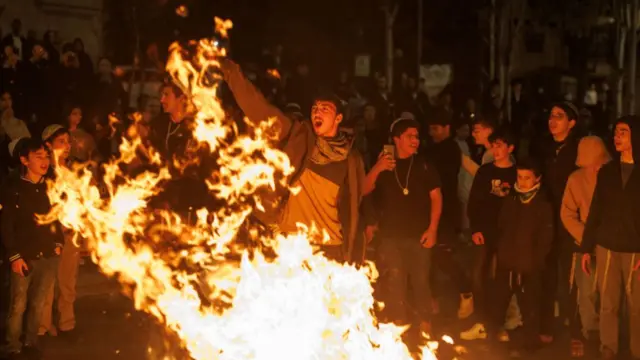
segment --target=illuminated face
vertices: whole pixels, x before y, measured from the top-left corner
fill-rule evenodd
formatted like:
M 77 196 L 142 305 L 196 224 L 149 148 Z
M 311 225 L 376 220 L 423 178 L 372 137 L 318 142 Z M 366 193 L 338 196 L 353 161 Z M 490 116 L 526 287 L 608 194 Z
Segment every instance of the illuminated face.
M 330 101 L 318 100 L 313 104 L 311 111 L 311 119 L 315 133 L 319 136 L 329 137 L 336 136 L 339 124 L 342 120 L 343 116 L 341 114 L 337 114 L 337 109 L 335 104 Z
M 615 128 L 614 133 L 614 144 L 617 152 L 632 151 L 631 132 L 628 124 L 622 123 L 618 123 Z
M 571 129 L 575 126 L 575 120 L 569 119 L 567 114 L 562 108 L 558 107 L 553 107 L 550 114 L 548 122 L 550 132 L 555 138 L 562 137 L 566 137 L 569 133 Z
M 162 90 L 160 103 L 161 102 L 163 109 L 164 113 L 172 113 L 176 112 L 181 109 L 182 103 L 182 96 L 176 96 L 173 90 L 170 86 L 165 86 Z
M 82 110 L 79 108 L 73 108 L 71 112 L 68 117 L 68 120 L 70 127 L 77 127 L 80 123 L 82 119 Z
M 510 155 L 514 149 L 514 145 L 509 145 L 502 140 L 497 140 L 491 144 L 492 153 L 493 153 L 495 161 L 500 161 L 508 159 Z
M 42 148 L 38 150 L 30 152 L 26 157 L 24 156 L 20 157 L 20 162 L 26 167 L 28 172 L 41 177 L 46 175 L 48 171 L 50 163 L 50 158 L 49 153 L 46 149 Z
M 11 93 L 5 92 L 0 95 L 0 111 L 2 111 L 13 108 L 12 107 L 12 98 L 10 94 Z
M 418 150 L 420 142 L 419 137 L 419 133 L 417 128 L 409 128 L 405 131 L 399 136 L 393 138 L 396 149 L 398 154 L 406 154 L 410 155 L 415 154 Z
M 519 189 L 524 192 L 531 190 L 535 186 L 539 183 L 541 178 L 540 176 L 536 176 L 534 172 L 530 170 L 526 169 L 517 169 L 517 184 Z
M 489 136 L 493 133 L 493 129 L 489 127 L 486 127 L 482 124 L 478 123 L 473 125 L 473 130 L 472 135 L 474 139 L 476 145 L 483 145 L 488 144 L 489 140 Z
M 67 132 L 57 136 L 49 142 L 47 144 L 49 148 L 53 153 L 55 158 L 63 162 L 67 160 L 69 156 L 71 148 L 70 136 Z

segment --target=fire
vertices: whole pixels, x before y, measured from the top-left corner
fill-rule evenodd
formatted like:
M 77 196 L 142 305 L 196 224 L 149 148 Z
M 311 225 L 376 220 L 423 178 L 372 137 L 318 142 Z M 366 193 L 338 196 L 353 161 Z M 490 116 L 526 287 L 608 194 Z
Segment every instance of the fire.
M 211 195 L 224 200 L 226 206 L 215 213 L 199 210 L 195 224 L 185 224 L 181 218 L 170 210 L 152 210 L 147 207 L 148 202 L 171 176 L 167 167 L 161 165 L 160 157 L 131 132 L 122 142 L 119 158 L 104 165 L 104 181 L 107 195 L 102 197 L 88 169 L 57 169 L 57 179 L 48 192 L 54 208 L 42 221 L 58 220 L 85 238 L 94 260 L 105 274 L 117 277 L 134 301 L 136 308 L 156 317 L 177 334 L 193 359 L 367 359 L 413 359 L 401 337 L 404 327 L 378 322 L 375 317 L 372 283 L 378 275 L 372 263 L 361 268 L 335 263 L 316 253 L 308 241 L 314 231 L 301 226 L 298 234 L 268 238 L 255 229 L 248 231 L 253 240 L 274 251 L 275 255 L 267 256 L 257 249 L 244 247 L 235 241 L 251 212 L 262 207 L 255 192 L 266 187 L 272 189 L 294 171 L 287 156 L 273 147 L 268 131 L 273 121 L 266 119 L 246 120 L 252 129 L 248 135 L 240 134 L 231 120 L 227 119 L 217 98 L 217 58 L 226 54 L 213 40 L 198 41 L 196 56 L 187 57 L 183 48 L 173 44 L 167 69 L 173 78 L 189 95 L 196 114 L 194 134 L 199 145 L 218 155 L 219 171 L 212 173 L 208 181 Z M 126 174 L 121 170 L 135 161 L 142 150 L 161 169 L 132 176 Z M 225 36 L 232 22 L 215 19 L 218 33 Z M 423 347 L 422 359 L 434 359 L 435 342 Z

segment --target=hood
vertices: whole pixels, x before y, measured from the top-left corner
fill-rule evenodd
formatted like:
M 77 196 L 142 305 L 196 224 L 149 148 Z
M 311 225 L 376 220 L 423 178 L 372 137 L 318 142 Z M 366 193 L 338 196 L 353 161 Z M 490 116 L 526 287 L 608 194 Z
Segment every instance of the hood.
M 640 116 L 636 115 L 628 115 L 620 118 L 616 121 L 614 125 L 614 130 L 616 125 L 620 123 L 624 123 L 628 125 L 630 129 L 631 134 L 632 154 L 635 163 L 636 161 L 640 162 Z
M 602 139 L 596 136 L 588 136 L 581 139 L 578 148 L 578 153 L 576 161 L 576 165 L 580 167 L 600 166 L 611 160 L 610 156 Z

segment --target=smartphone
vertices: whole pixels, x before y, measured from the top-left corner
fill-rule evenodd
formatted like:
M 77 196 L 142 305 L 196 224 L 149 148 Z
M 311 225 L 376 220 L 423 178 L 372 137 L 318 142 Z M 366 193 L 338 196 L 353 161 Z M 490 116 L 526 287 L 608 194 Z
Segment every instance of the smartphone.
M 393 158 L 395 158 L 395 149 L 394 145 L 384 145 L 383 150 L 384 153 L 391 156 Z

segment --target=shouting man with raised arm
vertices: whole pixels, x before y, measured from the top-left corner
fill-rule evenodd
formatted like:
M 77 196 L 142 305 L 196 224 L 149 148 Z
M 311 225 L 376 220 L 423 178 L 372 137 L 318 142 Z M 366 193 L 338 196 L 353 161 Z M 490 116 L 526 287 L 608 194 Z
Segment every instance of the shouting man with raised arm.
M 334 95 L 328 95 L 315 98 L 311 111 L 311 121 L 293 121 L 277 108 L 271 105 L 244 75 L 238 65 L 227 59 L 222 59 L 221 64 L 222 73 L 238 104 L 247 117 L 255 121 L 266 120 L 273 117 L 276 121 L 277 140 L 295 168 L 295 173 L 288 179 L 289 184 L 301 188 L 297 195 L 281 189 L 275 192 L 271 198 L 263 200 L 264 211 L 256 211 L 255 216 L 266 225 L 273 225 L 282 233 L 296 233 L 298 222 L 309 227 L 314 225 L 320 230 L 329 234 L 328 239 L 312 239 L 328 257 L 338 261 L 351 261 L 354 253 L 354 247 L 358 226 L 359 209 L 364 179 L 364 166 L 361 156 L 352 146 L 354 135 L 349 131 L 339 127 L 343 117 L 341 100 Z

